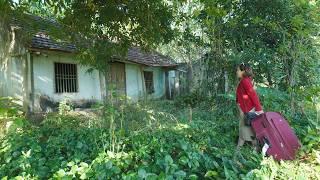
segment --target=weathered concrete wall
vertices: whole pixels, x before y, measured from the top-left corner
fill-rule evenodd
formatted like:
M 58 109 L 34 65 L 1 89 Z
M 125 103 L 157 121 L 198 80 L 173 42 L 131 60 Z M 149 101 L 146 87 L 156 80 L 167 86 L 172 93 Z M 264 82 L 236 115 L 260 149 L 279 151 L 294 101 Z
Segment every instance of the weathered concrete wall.
M 17 103 L 25 108 L 25 110 L 31 110 L 35 112 L 40 111 L 49 111 L 56 107 L 58 102 L 67 98 L 79 105 L 85 106 L 90 102 L 102 100 L 102 91 L 104 87 L 100 85 L 103 82 L 101 74 L 99 80 L 99 74 L 96 70 L 91 73 L 87 73 L 88 68 L 78 64 L 78 82 L 79 92 L 75 93 L 55 93 L 54 80 L 54 62 L 76 63 L 73 55 L 66 53 L 61 53 L 49 51 L 42 51 L 40 54 L 28 52 L 25 48 L 25 44 L 22 37 L 18 36 L 22 31 L 3 22 L 0 22 L 0 96 L 11 96 L 17 98 Z M 135 64 L 126 63 L 125 67 L 126 75 L 126 88 L 127 96 L 135 101 L 141 98 L 162 98 L 165 94 L 165 74 L 163 69 L 159 67 L 147 67 Z M 144 70 L 153 72 L 154 84 L 155 93 L 148 95 L 145 94 L 145 87 L 143 73 Z
M 142 77 L 141 68 L 139 65 L 131 64 L 125 64 L 126 80 L 126 91 L 128 98 L 134 101 L 138 100 L 139 98 L 143 96 L 144 89 L 144 85 L 142 81 Z
M 99 75 L 98 71 L 94 71 L 89 73 L 87 72 L 88 68 L 80 65 L 76 62 L 73 55 L 65 53 L 45 52 L 41 52 L 41 54 L 37 55 L 33 52 L 33 66 L 35 102 L 34 107 L 36 111 L 50 111 L 50 108 L 55 105 L 54 103 L 61 101 L 64 99 L 68 99 L 70 100 L 79 106 L 86 106 L 88 103 L 102 100 L 101 93 Z M 55 93 L 54 66 L 54 62 L 67 63 L 73 63 L 77 64 L 78 78 L 78 93 Z M 48 109 L 44 108 L 47 104 Z
M 154 88 L 155 92 L 152 94 L 148 96 L 151 98 L 160 98 L 164 96 L 165 94 L 165 74 L 162 68 L 156 67 L 148 67 L 143 69 L 146 71 L 153 71 Z
M 22 106 L 26 107 L 27 105 L 28 89 L 26 81 L 28 81 L 27 74 L 28 67 L 27 66 L 27 54 L 22 38 L 19 34 L 19 29 L 16 28 L 9 25 L 3 21 L 0 21 L 0 96 L 10 96 L 16 98 L 16 104 Z
M 135 64 L 126 64 L 126 85 L 127 95 L 131 100 L 135 101 L 141 98 L 160 98 L 164 96 L 165 94 L 165 84 L 164 71 L 159 67 L 147 67 Z M 146 95 L 145 91 L 145 87 L 143 75 L 143 71 L 152 71 L 153 73 L 154 88 L 155 92 L 153 94 L 147 95 Z

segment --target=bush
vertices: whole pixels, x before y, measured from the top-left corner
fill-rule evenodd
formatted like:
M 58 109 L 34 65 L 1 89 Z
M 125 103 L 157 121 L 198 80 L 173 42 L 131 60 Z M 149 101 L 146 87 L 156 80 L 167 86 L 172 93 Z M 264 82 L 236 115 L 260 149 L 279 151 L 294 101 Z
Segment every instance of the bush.
M 238 122 L 233 101 L 228 95 L 220 97 L 215 103 L 220 102 L 217 106 L 201 101 L 192 108 L 193 116 L 191 123 L 188 118 L 189 108 L 181 106 L 176 108 L 175 102 L 167 101 L 141 102 L 117 107 L 108 105 L 96 108 L 104 111 L 104 116 L 85 115 L 67 111 L 57 115 L 50 115 L 38 126 L 25 123 L 20 130 L 6 135 L 1 141 L 0 160 L 0 176 L 11 178 L 16 177 L 42 179 L 52 178 L 57 179 L 191 179 L 237 179 L 290 178 L 295 174 L 295 178 L 304 177 L 317 177 L 319 149 L 319 127 L 310 118 L 300 122 L 294 119 L 297 115 L 289 116 L 290 122 L 297 130 L 299 137 L 304 145 L 297 160 L 278 164 L 269 158 L 263 158 L 248 146 L 237 152 L 235 140 L 238 133 Z M 283 108 L 287 105 L 282 103 L 286 100 L 272 101 L 274 106 Z M 269 98 L 274 97 L 266 93 L 262 98 L 268 107 Z M 301 116 L 313 117 L 312 112 L 304 115 L 296 111 Z M 223 102 L 222 98 L 228 99 Z
M 21 111 L 21 107 L 16 104 L 16 99 L 9 97 L 0 97 L 0 138 L 4 137 L 7 132 L 14 132 L 23 125 L 24 121 L 23 112 Z
M 176 98 L 175 99 L 175 105 L 178 107 L 185 107 L 189 106 L 194 107 L 202 102 L 206 100 L 208 100 L 205 96 L 198 91 L 194 91 L 191 93 L 186 95 L 182 95 Z

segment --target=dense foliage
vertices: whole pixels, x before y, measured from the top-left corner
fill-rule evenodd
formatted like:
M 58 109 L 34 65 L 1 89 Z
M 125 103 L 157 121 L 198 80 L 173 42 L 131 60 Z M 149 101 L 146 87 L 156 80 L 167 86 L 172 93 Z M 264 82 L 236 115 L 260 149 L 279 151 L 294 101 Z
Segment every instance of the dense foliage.
M 0 162 L 0 176 L 8 178 L 17 177 L 31 179 L 39 178 L 68 179 L 87 179 L 91 178 L 98 179 L 204 179 L 269 178 L 319 178 L 318 172 L 320 167 L 319 158 L 320 149 L 319 126 L 314 121 L 316 114 L 312 105 L 306 115 L 302 114 L 292 117 L 288 111 L 283 111 L 295 129 L 304 146 L 297 160 L 289 162 L 284 162 L 279 164 L 268 158 L 263 158 L 248 145 L 240 151 L 236 151 L 236 140 L 238 129 L 237 113 L 231 100 L 226 99 L 225 110 L 221 111 L 213 101 L 193 100 L 196 104 L 192 110 L 194 115 L 190 123 L 189 116 L 189 109 L 176 105 L 184 100 L 183 96 L 177 103 L 169 101 L 141 102 L 135 105 L 127 105 L 119 107 L 110 106 L 104 107 L 97 105 L 96 107 L 101 113 L 90 114 L 73 112 L 65 103 L 61 103 L 59 114 L 50 114 L 41 124 L 36 125 L 26 122 L 22 125 L 15 127 L 15 131 L 7 134 L 1 141 Z M 266 106 L 284 109 L 290 105 L 286 100 L 286 96 L 277 96 L 279 92 L 262 89 L 259 90 L 263 97 Z M 185 100 L 190 102 L 190 96 Z
M 34 27 L 38 26 L 37 22 L 33 22 L 24 18 L 28 14 L 37 15 L 54 21 L 60 24 L 58 31 L 55 28 L 47 27 L 46 33 L 55 39 L 64 42 L 64 41 L 71 42 L 76 45 L 78 54 L 78 60 L 82 63 L 90 66 L 101 71 L 106 71 L 107 61 L 115 57 L 120 58 L 126 55 L 129 47 L 134 46 L 138 46 L 150 48 L 159 43 L 167 42 L 173 38 L 173 31 L 171 28 L 171 22 L 173 18 L 172 3 L 165 1 L 156 1 L 152 0 L 138 1 L 89 1 L 77 0 L 45 1 L 23 0 L 16 1 L 10 0 L 8 1 L 0 0 L 0 22 L 7 19 L 7 24 L 11 19 L 19 17 L 23 23 L 30 24 Z M 30 34 L 30 38 L 35 34 Z
M 234 73 L 237 65 L 242 62 L 248 63 L 254 68 L 256 82 L 262 83 L 266 86 L 273 87 L 289 92 L 292 96 L 291 101 L 295 101 L 293 97 L 304 87 L 307 92 L 309 88 L 315 88 L 319 90 L 319 78 L 314 74 L 319 74 L 319 24 L 320 20 L 319 5 L 319 1 L 293 0 L 246 0 L 240 1 L 208 0 L 194 0 L 187 3 L 181 3 L 179 10 L 175 15 L 176 19 L 175 24 L 179 28 L 174 37 L 174 41 L 162 47 L 163 51 L 169 54 L 179 60 L 187 63 L 190 69 L 196 71 L 193 78 L 188 74 L 188 84 L 195 84 L 195 88 L 200 88 L 199 92 L 208 95 L 215 95 L 232 91 L 236 83 L 236 79 Z M 200 75 L 199 71 L 204 72 L 204 75 Z M 199 70 L 199 63 L 202 69 Z
M 155 179 L 297 179 L 320 179 L 320 113 L 319 14 L 320 1 L 294 0 L 205 0 L 171 1 L 167 0 L 121 1 L 82 1 L 78 0 L 40 1 L 29 0 L 9 1 L 0 0 L 0 23 L 5 24 L 15 16 L 30 13 L 57 19 L 70 35 L 62 33 L 52 34 L 57 39 L 61 35 L 78 44 L 82 64 L 88 64 L 96 69 L 105 70 L 106 60 L 115 55 L 120 55 L 131 45 L 159 47 L 161 51 L 171 55 L 180 62 L 186 62 L 188 69 L 188 87 L 191 92 L 170 101 L 142 102 L 122 105 L 118 107 L 111 105 L 95 105 L 96 113 L 75 113 L 65 100 L 60 104 L 59 113 L 48 115 L 42 123 L 38 124 L 32 119 L 26 120 L 14 105 L 14 99 L 0 98 L 0 122 L 1 126 L 0 157 L 0 176 L 4 179 Z M 237 151 L 235 150 L 238 131 L 237 112 L 234 101 L 234 89 L 237 80 L 234 75 L 235 65 L 242 61 L 250 63 L 254 68 L 256 85 L 265 111 L 279 111 L 285 115 L 299 137 L 303 145 L 297 160 L 278 163 L 269 158 L 262 157 L 249 146 Z M 192 88 L 192 70 L 197 74 L 196 67 L 201 65 L 204 76 L 200 78 L 196 86 Z M 89 40 L 84 44 L 79 39 Z

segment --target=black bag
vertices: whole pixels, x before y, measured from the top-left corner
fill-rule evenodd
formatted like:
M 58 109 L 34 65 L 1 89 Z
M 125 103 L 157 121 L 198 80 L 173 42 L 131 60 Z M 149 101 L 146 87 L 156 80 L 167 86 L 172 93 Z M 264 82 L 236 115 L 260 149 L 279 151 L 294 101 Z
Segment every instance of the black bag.
M 246 126 L 251 126 L 251 122 L 258 116 L 255 112 L 247 112 L 249 113 L 245 113 L 244 116 L 244 122 Z

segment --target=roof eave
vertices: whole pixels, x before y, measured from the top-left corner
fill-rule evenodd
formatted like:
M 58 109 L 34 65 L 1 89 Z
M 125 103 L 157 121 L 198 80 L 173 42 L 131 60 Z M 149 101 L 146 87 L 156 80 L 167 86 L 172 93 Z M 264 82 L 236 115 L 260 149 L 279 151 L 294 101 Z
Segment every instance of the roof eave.
M 151 67 L 169 68 L 175 68 L 179 65 L 176 64 L 170 65 L 157 65 L 144 63 L 132 60 L 130 60 L 126 58 L 125 60 L 121 60 L 121 58 L 112 57 L 117 61 L 124 62 L 124 63 L 129 62 L 136 64 L 138 64 Z M 27 49 L 34 52 L 37 51 L 47 51 L 60 52 L 72 54 L 76 54 L 78 52 L 76 51 L 69 51 L 60 49 L 48 48 L 42 48 L 30 47 Z
M 71 51 L 59 49 L 49 48 L 43 48 L 29 47 L 28 50 L 33 51 L 46 51 L 61 52 L 73 54 L 75 54 L 78 52 L 76 51 Z

